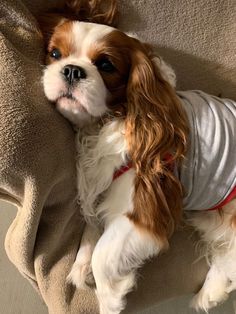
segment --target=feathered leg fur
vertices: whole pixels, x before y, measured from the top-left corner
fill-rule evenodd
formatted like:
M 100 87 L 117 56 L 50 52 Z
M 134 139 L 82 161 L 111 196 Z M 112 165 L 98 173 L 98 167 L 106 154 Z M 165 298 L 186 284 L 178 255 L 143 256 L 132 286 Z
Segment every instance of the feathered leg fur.
M 203 240 L 206 242 L 207 250 L 207 257 L 209 260 L 210 268 L 202 288 L 199 292 L 193 299 L 190 305 L 197 310 L 202 310 L 206 312 L 213 307 L 227 299 L 229 292 L 236 289 L 236 210 L 236 200 L 233 200 L 220 211 L 210 211 L 198 213 L 193 213 L 191 219 L 191 224 L 201 232 Z

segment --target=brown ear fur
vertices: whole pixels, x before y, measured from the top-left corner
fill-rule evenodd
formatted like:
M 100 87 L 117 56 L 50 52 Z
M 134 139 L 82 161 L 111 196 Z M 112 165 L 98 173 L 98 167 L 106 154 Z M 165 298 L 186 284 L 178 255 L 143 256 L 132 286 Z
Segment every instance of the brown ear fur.
M 49 12 L 51 13 L 46 13 L 38 17 L 38 20 L 40 31 L 42 35 L 46 46 L 47 46 L 57 26 L 58 26 L 64 23 L 67 19 L 63 16 L 57 13 Z
M 67 0 L 65 9 L 68 13 L 70 12 L 74 14 L 80 21 L 84 21 L 102 24 L 113 26 L 115 27 L 117 23 L 117 17 L 118 13 L 117 6 L 117 0 L 105 0 L 107 1 L 101 0 Z
M 128 105 L 126 123 L 126 133 L 130 157 L 134 164 L 136 172 L 134 199 L 134 211 L 128 216 L 136 224 L 155 235 L 159 239 L 166 242 L 167 238 L 173 231 L 181 216 L 183 191 L 180 183 L 174 175 L 173 172 L 164 160 L 167 153 L 172 154 L 172 163 L 179 164 L 186 151 L 188 129 L 186 116 L 176 95 L 173 89 L 162 77 L 156 66 L 149 57 L 150 53 L 148 46 L 140 45 L 141 46 L 132 53 L 132 66 L 128 88 Z
M 66 1 L 63 7 L 56 8 L 52 9 L 48 12 L 38 17 L 38 21 L 41 31 L 46 42 L 48 42 L 56 27 L 62 23 L 66 20 L 75 20 L 84 21 L 102 24 L 113 26 L 116 26 L 117 22 L 118 13 L 116 0 L 105 0 L 107 1 L 99 0 L 66 0 Z

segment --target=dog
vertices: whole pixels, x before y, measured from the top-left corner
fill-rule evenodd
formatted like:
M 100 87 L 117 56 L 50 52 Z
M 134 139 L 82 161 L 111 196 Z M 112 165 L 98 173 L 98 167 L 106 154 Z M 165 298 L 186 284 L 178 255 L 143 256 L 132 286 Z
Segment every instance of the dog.
M 85 288 L 95 279 L 96 291 L 101 314 L 118 314 L 125 308 L 125 296 L 135 286 L 137 270 L 146 260 L 155 256 L 168 247 L 168 240 L 180 222 L 184 210 L 189 215 L 188 220 L 200 233 L 207 246 L 207 255 L 210 262 L 210 268 L 203 286 L 191 303 L 196 310 L 208 310 L 225 300 L 230 292 L 236 288 L 236 168 L 234 162 L 236 147 L 232 142 L 236 135 L 236 102 L 228 99 L 221 99 L 199 91 L 175 92 L 175 72 L 161 58 L 155 56 L 150 46 L 142 42 L 138 39 L 115 28 L 116 24 L 117 5 L 114 0 L 108 1 L 106 11 L 100 0 L 88 1 L 67 1 L 64 8 L 48 14 L 41 19 L 41 28 L 47 43 L 47 64 L 43 77 L 44 90 L 47 97 L 65 117 L 75 125 L 77 133 L 78 158 L 77 162 L 78 178 L 78 197 L 86 224 L 78 254 L 67 280 L 79 288 Z

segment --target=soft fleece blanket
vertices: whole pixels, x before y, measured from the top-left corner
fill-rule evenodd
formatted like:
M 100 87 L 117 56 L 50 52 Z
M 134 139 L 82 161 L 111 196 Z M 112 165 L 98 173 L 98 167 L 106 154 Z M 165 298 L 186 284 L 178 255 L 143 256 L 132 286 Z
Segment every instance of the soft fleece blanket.
M 97 314 L 97 305 L 94 290 L 78 291 L 64 282 L 70 269 L 79 246 L 83 225 L 76 202 L 74 134 L 70 125 L 47 101 L 44 96 L 41 83 L 44 55 L 43 39 L 37 29 L 36 15 L 54 5 L 58 1 L 1 0 L 0 5 L 0 197 L 17 205 L 18 212 L 6 235 L 5 248 L 10 260 L 38 291 L 46 304 L 50 314 L 82 313 Z M 177 1 L 134 0 L 128 1 L 123 0 L 120 5 L 121 9 L 121 28 L 128 31 L 135 32 L 145 40 L 159 47 L 159 51 L 176 69 L 180 89 L 200 89 L 227 97 L 236 98 L 236 88 L 235 53 L 236 49 L 235 34 L 235 0 L 219 1 L 191 0 L 187 2 L 183 0 Z M 176 233 L 171 242 L 171 249 L 167 253 L 145 266 L 140 277 L 138 289 L 129 296 L 126 313 L 136 313 L 146 308 L 153 308 L 161 301 L 179 295 L 191 293 L 197 290 L 205 275 L 207 268 L 204 262 L 192 264 L 196 257 L 193 244 L 195 237 L 190 237 L 191 231 L 184 229 Z

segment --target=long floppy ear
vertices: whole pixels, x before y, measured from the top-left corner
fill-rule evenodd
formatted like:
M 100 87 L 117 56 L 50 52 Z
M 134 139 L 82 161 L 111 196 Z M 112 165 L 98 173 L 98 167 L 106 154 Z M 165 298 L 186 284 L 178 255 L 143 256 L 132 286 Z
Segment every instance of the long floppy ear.
M 128 150 L 136 171 L 134 198 L 134 210 L 129 216 L 137 225 L 149 231 L 165 243 L 167 243 L 167 238 L 173 231 L 181 216 L 183 191 L 180 183 L 173 172 L 173 165 L 177 166 L 181 161 L 186 151 L 188 129 L 186 116 L 172 86 L 162 77 L 161 72 L 151 58 L 147 47 L 140 44 L 140 48 L 134 50 L 131 57 L 132 65 L 128 84 L 127 97 L 128 101 L 127 108 L 126 129 L 126 138 L 128 145 Z
M 40 29 L 43 34 L 44 39 L 48 42 L 50 38 L 54 31 L 55 27 L 61 24 L 66 20 L 73 20 L 84 21 L 102 24 L 113 26 L 116 26 L 117 22 L 118 13 L 117 4 L 117 0 L 105 0 L 107 1 L 99 0 L 66 0 L 62 7 L 54 8 L 42 15 L 37 18 L 40 28 Z
M 54 12 L 47 12 L 47 13 L 40 15 L 37 19 L 39 26 L 39 30 L 44 40 L 45 44 L 46 48 L 57 26 L 59 26 L 65 22 L 67 20 L 66 17 L 58 13 Z
M 117 24 L 118 11 L 117 6 L 117 0 L 105 0 L 107 1 L 101 0 L 67 0 L 66 3 L 65 9 L 68 13 L 72 13 L 81 21 L 85 21 L 113 26 L 115 27 Z

